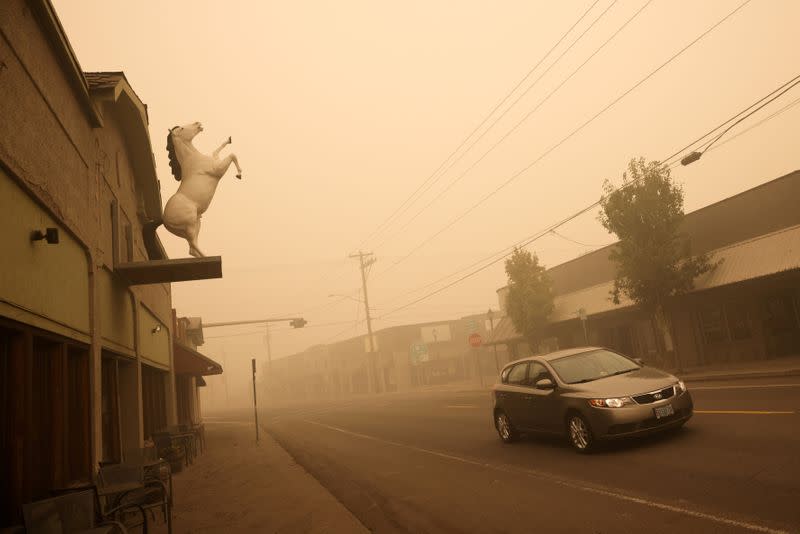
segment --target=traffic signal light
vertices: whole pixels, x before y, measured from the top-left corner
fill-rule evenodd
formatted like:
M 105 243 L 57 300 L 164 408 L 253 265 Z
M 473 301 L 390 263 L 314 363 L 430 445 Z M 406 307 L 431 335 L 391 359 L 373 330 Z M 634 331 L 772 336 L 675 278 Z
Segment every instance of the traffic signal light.
M 298 318 L 290 321 L 290 325 L 294 328 L 302 328 L 308 322 L 304 319 L 302 318 Z

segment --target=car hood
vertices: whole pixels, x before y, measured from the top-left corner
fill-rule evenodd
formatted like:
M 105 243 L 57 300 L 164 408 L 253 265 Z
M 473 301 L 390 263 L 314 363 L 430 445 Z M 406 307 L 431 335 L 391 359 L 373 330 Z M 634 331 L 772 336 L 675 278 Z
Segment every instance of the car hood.
M 678 379 L 669 373 L 650 367 L 643 367 L 637 370 L 627 373 L 599 379 L 581 384 L 573 384 L 567 386 L 577 392 L 599 397 L 614 397 L 634 395 L 664 388 L 676 383 Z

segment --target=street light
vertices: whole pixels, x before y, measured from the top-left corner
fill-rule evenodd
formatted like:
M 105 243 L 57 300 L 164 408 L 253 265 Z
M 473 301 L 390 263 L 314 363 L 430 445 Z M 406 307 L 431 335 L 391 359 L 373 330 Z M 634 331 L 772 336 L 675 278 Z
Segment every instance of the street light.
M 700 159 L 703 153 L 696 151 L 695 150 L 680 160 L 683 166 L 691 165 L 690 164 Z

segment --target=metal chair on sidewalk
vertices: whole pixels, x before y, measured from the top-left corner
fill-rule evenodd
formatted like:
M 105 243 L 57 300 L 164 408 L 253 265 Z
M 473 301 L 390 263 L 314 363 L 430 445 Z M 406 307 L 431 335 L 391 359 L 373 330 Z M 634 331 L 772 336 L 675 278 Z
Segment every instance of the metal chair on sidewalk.
M 166 427 L 160 431 L 153 433 L 153 438 L 160 450 L 166 446 L 178 446 L 182 448 L 185 456 L 185 464 L 187 467 L 192 463 L 197 450 L 196 445 L 197 437 L 196 433 L 189 428 L 188 425 L 175 425 Z
M 196 442 L 199 444 L 201 453 L 204 453 L 205 449 L 205 429 L 204 424 L 201 422 L 190 425 L 190 430 L 195 434 L 196 438 Z
M 69 492 L 59 496 L 26 504 L 22 506 L 25 527 L 27 532 L 47 534 L 74 533 L 97 534 L 128 533 L 127 526 L 121 521 L 121 517 L 125 512 L 136 511 L 141 515 L 142 521 L 143 533 L 148 533 L 148 526 L 145 512 L 141 506 L 132 503 L 108 509 L 101 513 L 97 491 L 93 489 L 85 489 L 81 491 Z
M 167 487 L 170 500 L 170 506 L 172 506 L 173 490 L 172 472 L 168 461 L 158 456 L 157 451 L 154 447 L 148 447 L 146 448 L 134 448 L 123 451 L 121 464 L 135 466 L 139 466 L 142 468 L 145 480 L 161 480 Z
M 151 512 L 158 507 L 162 510 L 169 534 L 172 532 L 171 503 L 169 490 L 162 480 L 145 477 L 144 466 L 138 465 L 115 464 L 100 466 L 97 477 L 97 491 L 99 496 L 107 499 L 107 506 L 112 509 L 127 505 L 135 505 Z

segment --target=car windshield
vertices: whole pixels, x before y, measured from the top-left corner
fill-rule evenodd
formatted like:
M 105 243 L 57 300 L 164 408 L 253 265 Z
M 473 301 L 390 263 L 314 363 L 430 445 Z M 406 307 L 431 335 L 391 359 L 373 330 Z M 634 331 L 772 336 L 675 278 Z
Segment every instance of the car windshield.
M 619 354 L 606 350 L 596 350 L 563 357 L 549 362 L 564 383 L 571 384 L 587 382 L 614 375 L 629 372 L 640 368 L 633 361 Z

